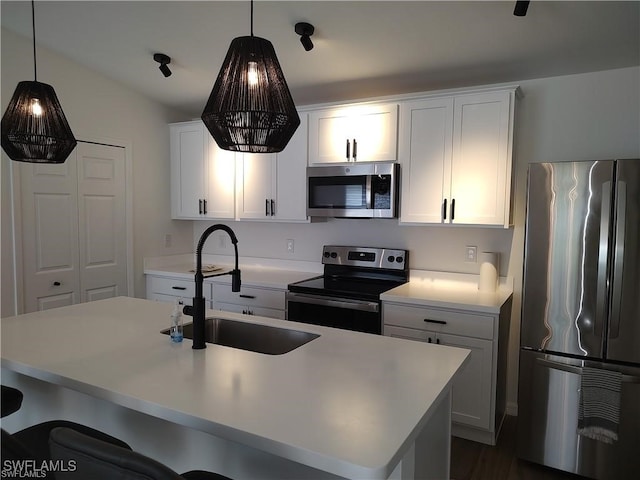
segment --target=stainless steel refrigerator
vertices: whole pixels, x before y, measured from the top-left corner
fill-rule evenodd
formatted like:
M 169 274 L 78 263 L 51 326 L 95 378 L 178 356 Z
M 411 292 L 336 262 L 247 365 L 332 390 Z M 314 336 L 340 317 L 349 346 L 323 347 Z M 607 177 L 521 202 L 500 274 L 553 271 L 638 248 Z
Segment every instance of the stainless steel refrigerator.
M 523 459 L 597 479 L 640 479 L 640 160 L 599 161 L 531 164 L 529 169 L 527 202 L 518 403 L 518 456 Z

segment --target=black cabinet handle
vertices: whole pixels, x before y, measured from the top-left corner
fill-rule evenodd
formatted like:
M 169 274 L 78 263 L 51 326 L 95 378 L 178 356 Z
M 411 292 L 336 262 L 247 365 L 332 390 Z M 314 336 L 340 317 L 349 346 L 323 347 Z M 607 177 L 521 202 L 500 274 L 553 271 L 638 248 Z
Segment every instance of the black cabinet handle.
M 256 297 L 252 295 L 240 294 L 239 295 L 240 298 L 255 299 Z
M 265 216 L 269 216 L 269 200 L 267 199 L 265 199 Z
M 271 212 L 271 216 L 274 216 L 275 214 L 275 203 L 273 199 L 271 199 L 270 202 Z
M 357 143 L 355 137 L 353 140 L 353 161 L 356 161 L 357 157 Z
M 440 340 L 438 337 L 436 340 L 437 345 L 438 344 L 440 344 Z
M 437 324 L 442 325 L 446 325 L 447 323 L 446 321 L 429 319 L 425 318 L 424 321 L 424 322 Z
M 447 199 L 444 199 L 443 206 L 443 219 L 446 220 L 447 218 Z
M 432 341 L 431 337 L 428 337 L 428 341 L 426 342 L 431 343 L 432 343 Z
M 452 199 L 451 204 L 451 220 L 453 221 L 455 217 L 455 199 Z
M 346 157 L 348 161 L 350 157 L 350 143 L 348 139 L 346 141 Z
M 199 204 L 199 213 L 201 216 L 203 212 L 202 203 L 202 199 L 200 199 L 198 200 Z
M 207 200 L 205 199 L 203 199 L 203 214 L 206 215 L 207 213 Z
M 61 284 L 62 283 L 58 281 L 54 281 L 53 284 L 53 286 L 60 286 Z
M 245 310 L 242 311 L 243 314 L 247 314 L 247 311 Z
M 171 288 L 175 290 L 179 290 L 183 291 L 186 290 L 186 287 L 172 286 Z

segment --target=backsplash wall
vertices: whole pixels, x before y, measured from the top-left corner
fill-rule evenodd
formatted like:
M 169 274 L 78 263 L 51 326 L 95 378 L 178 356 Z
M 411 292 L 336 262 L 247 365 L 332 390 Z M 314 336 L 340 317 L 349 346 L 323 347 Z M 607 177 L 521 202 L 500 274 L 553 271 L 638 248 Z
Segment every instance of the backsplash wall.
M 410 251 L 410 269 L 418 269 L 478 274 L 479 263 L 465 262 L 465 245 L 476 246 L 478 252 L 489 251 L 501 253 L 500 275 L 507 275 L 513 229 L 460 227 L 452 226 L 399 226 L 396 219 L 330 219 L 321 222 L 301 224 L 258 222 L 226 222 L 234 231 L 238 239 L 238 248 L 241 264 L 243 256 L 303 261 L 321 262 L 322 247 L 329 244 L 406 249 Z M 215 232 L 205 244 L 204 253 L 232 255 L 234 250 L 225 232 Z M 213 223 L 206 222 L 194 222 L 194 241 L 198 239 L 204 230 Z M 294 253 L 287 252 L 288 239 L 294 240 Z

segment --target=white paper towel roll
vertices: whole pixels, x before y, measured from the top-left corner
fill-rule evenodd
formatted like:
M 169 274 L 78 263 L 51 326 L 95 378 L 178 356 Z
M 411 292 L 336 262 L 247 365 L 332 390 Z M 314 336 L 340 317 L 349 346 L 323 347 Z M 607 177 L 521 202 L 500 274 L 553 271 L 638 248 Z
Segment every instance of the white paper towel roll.
M 495 292 L 497 288 L 498 284 L 499 258 L 499 253 L 493 252 L 481 252 L 479 256 L 480 264 L 480 274 L 478 288 L 480 292 Z

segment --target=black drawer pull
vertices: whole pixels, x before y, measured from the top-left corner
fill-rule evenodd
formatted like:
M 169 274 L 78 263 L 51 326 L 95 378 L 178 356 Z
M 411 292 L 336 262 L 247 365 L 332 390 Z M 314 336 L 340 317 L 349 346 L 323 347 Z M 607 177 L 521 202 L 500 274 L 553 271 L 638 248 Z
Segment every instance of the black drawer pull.
M 186 290 L 186 287 L 172 286 L 171 288 L 175 290 Z
M 239 295 L 240 298 L 255 299 L 256 297 L 252 295 L 240 294 Z
M 455 218 L 455 199 L 452 199 L 451 204 L 451 220 L 452 222 Z
M 53 284 L 53 286 L 60 286 L 61 284 L 62 283 L 58 281 L 54 281 Z
M 446 220 L 447 218 L 447 199 L 444 199 L 443 206 L 443 220 Z
M 350 143 L 348 139 L 346 141 L 346 155 L 347 161 L 348 161 L 351 155 L 350 154 Z
M 357 143 L 355 137 L 353 140 L 353 161 L 355 162 L 357 159 Z
M 424 322 L 431 323 L 433 323 L 441 325 L 446 325 L 447 322 L 446 321 L 438 320 L 428 319 L 424 319 Z

